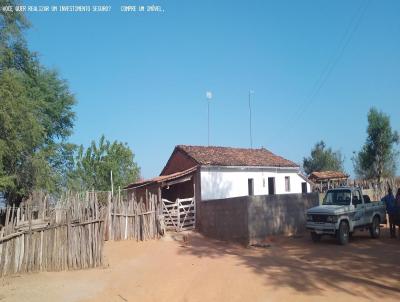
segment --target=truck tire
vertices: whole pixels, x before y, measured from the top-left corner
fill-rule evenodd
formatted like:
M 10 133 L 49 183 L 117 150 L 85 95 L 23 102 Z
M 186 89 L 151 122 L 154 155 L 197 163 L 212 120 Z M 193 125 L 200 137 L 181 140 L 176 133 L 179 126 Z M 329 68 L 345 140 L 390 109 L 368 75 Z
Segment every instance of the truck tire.
M 372 223 L 369 229 L 371 237 L 374 238 L 379 238 L 380 234 L 380 220 L 378 216 L 374 216 Z
M 345 245 L 348 243 L 349 239 L 349 226 L 347 222 L 348 221 L 342 221 L 339 226 L 339 228 L 337 232 L 337 240 L 340 245 Z
M 316 243 L 320 241 L 321 239 L 321 235 L 314 232 L 311 232 L 311 238 L 314 243 Z

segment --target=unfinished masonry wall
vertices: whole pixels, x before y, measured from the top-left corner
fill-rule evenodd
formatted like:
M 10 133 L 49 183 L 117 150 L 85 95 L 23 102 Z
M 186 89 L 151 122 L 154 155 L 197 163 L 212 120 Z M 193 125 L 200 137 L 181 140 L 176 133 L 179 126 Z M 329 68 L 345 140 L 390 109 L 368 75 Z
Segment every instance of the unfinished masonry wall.
M 199 229 L 204 235 L 218 239 L 238 241 L 247 244 L 251 244 L 265 238 L 270 235 L 276 235 L 281 234 L 288 235 L 300 233 L 305 231 L 305 210 L 319 204 L 317 192 L 308 194 L 261 195 L 259 196 L 247 196 L 224 199 L 210 200 L 201 202 L 201 213 L 199 216 Z
M 305 217 L 305 211 L 310 208 L 319 205 L 319 198 L 317 193 L 311 193 L 307 194 L 295 194 L 273 195 L 253 196 L 249 199 L 247 211 L 248 213 L 248 238 L 250 244 L 266 238 L 266 236 L 283 234 L 286 235 L 291 235 L 301 233 L 305 231 L 305 226 L 306 222 Z
M 248 237 L 247 212 L 247 199 L 242 197 L 233 198 L 202 201 L 198 204 L 201 208 L 199 216 L 198 227 L 203 234 L 210 237 L 225 240 L 229 240 L 238 241 L 243 243 L 247 243 Z

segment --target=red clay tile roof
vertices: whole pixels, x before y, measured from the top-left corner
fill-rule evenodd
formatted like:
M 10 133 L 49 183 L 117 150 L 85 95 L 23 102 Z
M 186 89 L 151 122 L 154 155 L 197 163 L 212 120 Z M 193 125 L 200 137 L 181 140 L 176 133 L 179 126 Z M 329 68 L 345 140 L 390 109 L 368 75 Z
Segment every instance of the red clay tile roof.
M 280 156 L 276 155 L 264 148 L 258 149 L 232 148 L 232 147 L 202 146 L 197 146 L 179 145 L 175 148 L 185 153 L 200 165 L 215 166 L 256 166 L 279 167 L 300 167 L 297 164 Z
M 192 168 L 179 172 L 174 173 L 167 175 L 158 176 L 151 179 L 141 180 L 130 184 L 123 188 L 125 189 L 138 187 L 152 183 L 161 183 L 163 182 L 177 179 L 192 173 L 197 170 L 195 169 L 198 167 L 192 167 Z
M 319 180 L 336 179 L 347 178 L 350 176 L 340 171 L 323 171 L 319 172 L 315 171 L 317 172 L 312 172 L 309 177 L 312 180 Z

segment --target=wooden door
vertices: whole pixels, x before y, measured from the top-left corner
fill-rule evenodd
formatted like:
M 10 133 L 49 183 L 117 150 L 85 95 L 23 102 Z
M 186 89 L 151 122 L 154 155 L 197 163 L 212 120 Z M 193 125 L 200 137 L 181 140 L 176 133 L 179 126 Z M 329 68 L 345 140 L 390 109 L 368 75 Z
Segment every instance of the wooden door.
M 275 193 L 275 177 L 268 177 L 268 194 L 270 195 L 274 195 Z

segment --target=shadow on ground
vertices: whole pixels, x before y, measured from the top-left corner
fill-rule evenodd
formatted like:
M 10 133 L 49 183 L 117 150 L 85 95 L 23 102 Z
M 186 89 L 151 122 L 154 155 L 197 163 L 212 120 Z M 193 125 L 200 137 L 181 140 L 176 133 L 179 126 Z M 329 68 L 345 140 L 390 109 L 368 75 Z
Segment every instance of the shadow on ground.
M 400 239 L 389 239 L 386 228 L 381 239 L 371 239 L 367 233 L 361 233 L 354 236 L 348 246 L 339 246 L 333 238 L 327 238 L 315 245 L 307 234 L 294 238 L 273 238 L 269 248 L 246 248 L 237 244 L 204 238 L 201 234 L 194 233 L 188 237 L 187 242 L 180 251 L 181 255 L 190 254 L 200 257 L 206 257 L 215 258 L 229 255 L 237 257 L 240 264 L 249 268 L 258 274 L 266 276 L 266 285 L 276 287 L 289 287 L 297 291 L 307 294 L 323 294 L 324 290 L 329 289 L 347 293 L 354 296 L 368 298 L 377 297 L 400 297 Z

